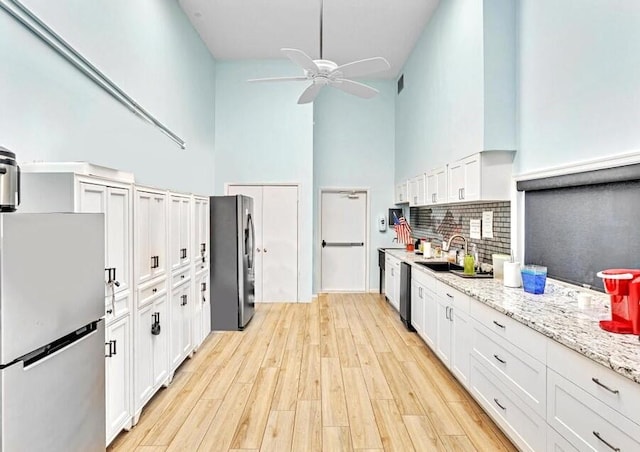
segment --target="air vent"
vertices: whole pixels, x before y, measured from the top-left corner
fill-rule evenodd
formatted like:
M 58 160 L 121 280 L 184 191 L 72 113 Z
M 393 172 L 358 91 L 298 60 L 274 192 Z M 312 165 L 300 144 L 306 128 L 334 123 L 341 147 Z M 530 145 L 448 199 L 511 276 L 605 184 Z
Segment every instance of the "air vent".
M 399 95 L 404 88 L 404 74 L 402 74 L 398 80 L 397 83 L 397 92 Z

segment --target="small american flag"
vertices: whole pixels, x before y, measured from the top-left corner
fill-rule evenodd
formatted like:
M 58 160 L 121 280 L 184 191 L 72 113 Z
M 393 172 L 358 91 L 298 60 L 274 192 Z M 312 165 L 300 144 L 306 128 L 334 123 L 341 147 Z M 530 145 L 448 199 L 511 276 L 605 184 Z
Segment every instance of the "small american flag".
M 394 227 L 396 234 L 398 243 L 407 244 L 412 243 L 411 234 L 411 228 L 409 224 L 403 215 L 399 219 L 394 213 Z

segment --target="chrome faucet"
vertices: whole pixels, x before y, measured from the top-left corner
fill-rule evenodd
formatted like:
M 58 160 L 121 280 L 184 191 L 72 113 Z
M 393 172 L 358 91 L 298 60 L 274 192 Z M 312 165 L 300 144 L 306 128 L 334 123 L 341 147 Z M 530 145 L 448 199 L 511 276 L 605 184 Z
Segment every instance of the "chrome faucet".
M 464 249 L 465 257 L 468 253 L 468 243 L 467 239 L 463 236 L 459 234 L 456 234 L 451 236 L 447 242 L 446 249 L 445 251 L 448 251 L 454 238 L 460 238 L 463 240 L 464 244 Z

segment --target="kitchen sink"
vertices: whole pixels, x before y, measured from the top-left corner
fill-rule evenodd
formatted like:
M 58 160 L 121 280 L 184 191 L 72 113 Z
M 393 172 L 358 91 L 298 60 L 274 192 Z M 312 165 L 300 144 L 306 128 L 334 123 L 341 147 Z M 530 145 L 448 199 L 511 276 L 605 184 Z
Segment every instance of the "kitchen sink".
M 438 272 L 449 272 L 453 274 L 462 278 L 471 279 L 486 279 L 493 278 L 493 272 L 477 272 L 472 275 L 464 274 L 463 267 L 454 263 L 448 262 L 417 262 L 417 264 L 421 265 L 433 271 Z

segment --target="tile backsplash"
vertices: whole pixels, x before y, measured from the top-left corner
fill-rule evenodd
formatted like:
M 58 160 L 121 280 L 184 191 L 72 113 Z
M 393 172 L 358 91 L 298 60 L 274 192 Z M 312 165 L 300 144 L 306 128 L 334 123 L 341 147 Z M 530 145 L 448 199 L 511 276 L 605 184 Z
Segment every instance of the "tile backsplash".
M 410 208 L 409 222 L 411 226 L 413 239 L 426 238 L 440 243 L 455 234 L 461 234 L 469 239 L 470 233 L 470 219 L 482 219 L 483 211 L 493 211 L 493 239 L 472 239 L 469 243 L 475 243 L 478 248 L 480 262 L 492 263 L 491 255 L 495 253 L 509 254 L 511 249 L 510 240 L 510 202 L 506 202 L 485 202 L 460 205 L 456 204 L 450 205 L 419 207 Z M 457 246 L 462 246 L 462 241 L 457 239 L 452 243 Z

